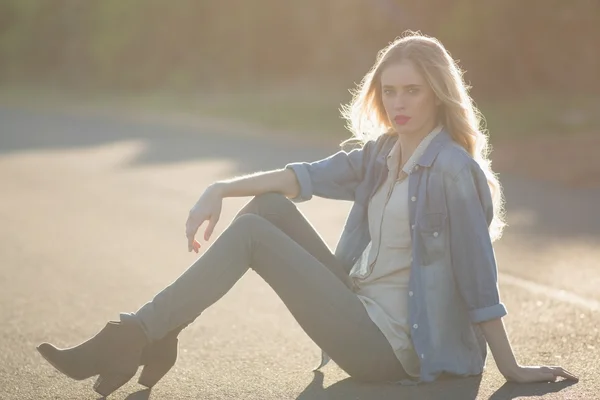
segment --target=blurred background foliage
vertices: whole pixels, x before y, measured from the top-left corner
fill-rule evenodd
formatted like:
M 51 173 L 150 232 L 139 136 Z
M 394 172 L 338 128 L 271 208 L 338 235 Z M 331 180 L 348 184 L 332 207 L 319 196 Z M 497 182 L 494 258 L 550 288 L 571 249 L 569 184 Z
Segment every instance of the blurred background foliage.
M 490 117 L 500 120 L 508 111 L 523 126 L 527 126 L 529 115 L 539 116 L 544 122 L 536 128 L 574 123 L 589 129 L 592 114 L 599 113 L 598 96 L 600 89 L 600 0 L 431 0 L 427 1 L 389 0 L 172 0 L 0 0 L 0 85 L 13 87 L 21 85 L 58 88 L 80 93 L 146 94 L 169 93 L 180 99 L 196 98 L 193 105 L 213 114 L 228 114 L 233 109 L 252 118 L 285 123 L 299 107 L 308 107 L 318 120 L 330 112 L 337 119 L 339 103 L 349 100 L 348 89 L 358 82 L 375 60 L 376 52 L 407 29 L 417 30 L 440 39 L 467 72 L 465 77 L 473 86 L 473 96 L 483 104 L 497 104 L 488 108 Z M 293 111 L 286 112 L 284 99 L 294 98 Z M 219 100 L 232 93 L 246 93 L 226 102 Z M 264 104 L 264 112 L 255 112 L 250 103 Z M 561 120 L 546 121 L 559 111 Z M 273 115 L 278 106 L 282 115 Z

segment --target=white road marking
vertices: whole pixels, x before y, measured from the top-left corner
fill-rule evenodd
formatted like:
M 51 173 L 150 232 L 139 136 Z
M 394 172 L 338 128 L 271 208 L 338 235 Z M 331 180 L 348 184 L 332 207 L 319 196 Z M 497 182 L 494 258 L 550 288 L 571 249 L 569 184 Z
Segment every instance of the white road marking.
M 499 282 L 505 284 L 516 286 L 533 293 L 543 295 L 565 302 L 585 308 L 592 311 L 600 311 L 600 302 L 595 300 L 586 298 L 571 292 L 565 290 L 552 287 L 531 281 L 504 273 L 499 273 Z

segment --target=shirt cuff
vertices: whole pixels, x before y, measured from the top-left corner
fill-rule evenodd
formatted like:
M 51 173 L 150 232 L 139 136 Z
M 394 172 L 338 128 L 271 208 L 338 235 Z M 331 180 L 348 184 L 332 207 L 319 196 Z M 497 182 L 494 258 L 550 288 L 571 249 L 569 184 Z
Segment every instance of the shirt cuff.
M 298 196 L 290 199 L 291 201 L 296 202 L 300 202 L 307 201 L 311 199 L 313 194 L 313 188 L 312 181 L 309 174 L 308 169 L 305 163 L 299 163 L 290 163 L 285 166 L 286 169 L 292 169 L 296 175 L 298 182 L 300 190 Z
M 508 314 L 505 306 L 501 303 L 495 305 L 483 308 L 481 308 L 469 311 L 469 315 L 471 322 L 475 324 L 503 317 Z

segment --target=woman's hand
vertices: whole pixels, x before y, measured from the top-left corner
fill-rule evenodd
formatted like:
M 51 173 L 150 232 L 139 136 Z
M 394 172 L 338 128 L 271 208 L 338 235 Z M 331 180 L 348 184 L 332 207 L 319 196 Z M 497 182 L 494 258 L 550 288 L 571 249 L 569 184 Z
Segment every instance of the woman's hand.
M 199 228 L 205 221 L 209 221 L 204 233 L 204 240 L 208 241 L 220 217 L 222 206 L 222 202 L 223 198 L 217 185 L 213 185 L 208 187 L 197 202 L 190 211 L 186 224 L 186 236 L 188 240 L 188 252 L 194 251 L 198 253 L 200 246 L 200 242 L 196 241 L 195 236 Z
M 554 382 L 560 377 L 577 382 L 578 378 L 561 367 L 557 366 L 518 366 L 515 370 L 510 372 L 511 373 L 504 374 L 507 380 L 519 383 L 546 382 Z

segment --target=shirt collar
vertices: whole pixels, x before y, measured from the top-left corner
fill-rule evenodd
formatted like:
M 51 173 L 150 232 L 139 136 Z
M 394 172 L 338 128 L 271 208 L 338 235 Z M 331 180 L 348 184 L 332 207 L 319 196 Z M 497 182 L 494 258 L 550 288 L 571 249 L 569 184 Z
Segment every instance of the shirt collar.
M 422 166 L 430 166 L 433 160 L 441 147 L 430 145 L 443 129 L 443 125 L 438 125 L 424 138 L 422 140 L 406 163 L 404 165 L 402 169 L 406 174 L 410 174 L 413 167 L 418 164 Z M 387 157 L 387 165 L 389 170 L 397 170 L 398 165 L 401 157 L 400 145 L 400 141 L 397 139 L 395 143 Z M 434 142 L 440 142 L 440 139 Z

